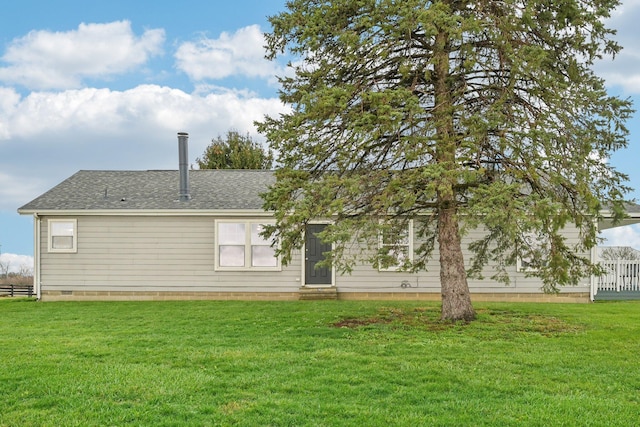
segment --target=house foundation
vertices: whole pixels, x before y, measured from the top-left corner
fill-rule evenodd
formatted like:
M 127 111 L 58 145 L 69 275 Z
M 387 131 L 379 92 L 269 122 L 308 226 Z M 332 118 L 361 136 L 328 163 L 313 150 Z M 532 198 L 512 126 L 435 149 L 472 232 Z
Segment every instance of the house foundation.
M 394 292 L 340 292 L 333 288 L 307 289 L 303 288 L 298 292 L 207 292 L 143 291 L 41 291 L 41 301 L 159 301 L 182 300 L 231 300 L 264 301 L 326 300 L 366 300 L 411 301 L 440 301 L 441 297 L 440 293 Z M 575 292 L 573 293 L 547 294 L 537 293 L 472 293 L 471 298 L 473 302 L 529 302 L 552 303 L 590 303 L 589 292 Z

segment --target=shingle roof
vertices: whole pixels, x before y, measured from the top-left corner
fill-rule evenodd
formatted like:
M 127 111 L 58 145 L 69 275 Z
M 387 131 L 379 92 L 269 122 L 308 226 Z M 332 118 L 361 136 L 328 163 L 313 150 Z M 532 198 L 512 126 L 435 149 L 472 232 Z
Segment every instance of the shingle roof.
M 275 177 L 272 171 L 258 170 L 189 170 L 191 200 L 183 202 L 179 201 L 179 170 L 119 171 L 81 170 L 50 190 L 18 209 L 22 213 L 28 213 L 45 211 L 112 210 L 178 210 L 182 209 L 197 210 L 262 210 L 263 202 L 259 195 L 275 182 Z M 640 205 L 632 203 L 627 206 L 627 212 L 634 218 L 640 217 Z
M 174 170 L 126 171 L 92 171 L 82 170 L 32 201 L 19 208 L 19 212 L 26 213 L 55 210 L 158 210 L 177 209 L 237 210 L 254 209 L 261 210 L 263 202 L 259 195 L 266 190 L 276 179 L 271 171 L 257 170 L 190 170 L 190 201 L 179 201 L 179 172 Z

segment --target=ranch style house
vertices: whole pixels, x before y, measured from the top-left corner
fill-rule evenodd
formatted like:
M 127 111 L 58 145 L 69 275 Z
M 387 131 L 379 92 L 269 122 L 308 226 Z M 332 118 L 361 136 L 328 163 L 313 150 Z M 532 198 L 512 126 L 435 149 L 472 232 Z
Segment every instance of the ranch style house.
M 34 217 L 34 284 L 36 296 L 43 301 L 68 300 L 252 299 L 259 300 L 330 299 L 395 299 L 440 300 L 440 283 L 437 250 L 427 271 L 412 273 L 393 268 L 375 269 L 369 265 L 356 265 L 351 274 L 340 275 L 333 268 L 315 268 L 331 248 L 315 236 L 328 224 L 324 220 L 308 225 L 304 247 L 294 255 L 289 265 L 282 265 L 270 243 L 260 235 L 264 224 L 274 223 L 272 213 L 262 210 L 263 202 L 260 196 L 276 178 L 270 170 L 188 170 L 187 135 L 182 132 L 179 136 L 179 170 L 113 171 L 81 170 L 50 190 L 20 208 L 17 212 Z M 510 270 L 511 284 L 506 286 L 488 279 L 468 281 L 473 300 L 587 302 L 594 299 L 602 282 L 598 277 L 585 278 L 578 286 L 563 288 L 558 295 L 543 294 L 538 278 L 524 276 L 524 263 L 520 262 Z M 405 253 L 411 256 L 417 239 L 411 223 L 407 232 Z M 634 204 L 626 220 L 616 226 L 640 222 L 640 209 Z M 567 228 L 565 232 L 569 240 L 578 239 L 577 230 Z M 464 246 L 479 236 L 472 232 L 465 237 Z M 611 227 L 611 221 L 599 222 L 600 229 Z M 596 260 L 595 247 L 589 256 Z

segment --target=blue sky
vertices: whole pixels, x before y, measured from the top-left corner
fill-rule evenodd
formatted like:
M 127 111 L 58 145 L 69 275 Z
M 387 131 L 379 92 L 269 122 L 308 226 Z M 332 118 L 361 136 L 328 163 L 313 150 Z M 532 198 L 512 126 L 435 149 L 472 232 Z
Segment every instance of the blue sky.
M 262 140 L 253 127 L 253 121 L 287 109 L 277 98 L 277 86 L 274 76 L 284 74 L 284 64 L 264 61 L 262 33 L 270 29 L 267 17 L 285 9 L 285 0 L 237 0 L 232 2 L 183 0 L 179 2 L 104 0 L 87 1 L 67 0 L 23 0 L 5 3 L 0 18 L 0 245 L 1 256 L 15 268 L 30 261 L 33 250 L 32 218 L 18 216 L 16 209 L 81 169 L 177 169 L 176 131 L 190 132 L 190 161 L 201 154 L 211 139 L 233 128 Z M 640 0 L 625 0 L 608 24 L 619 31 L 617 38 L 626 49 L 613 62 L 606 60 L 598 64 L 596 70 L 607 82 L 612 93 L 632 98 L 640 108 L 640 30 Z M 611 163 L 629 175 L 633 188 L 640 188 L 640 116 L 636 115 L 629 123 L 631 131 L 629 148 L 613 156 Z M 640 249 L 640 226 L 608 232 L 609 244 L 630 245 Z M 636 191 L 631 196 L 640 199 L 640 192 Z

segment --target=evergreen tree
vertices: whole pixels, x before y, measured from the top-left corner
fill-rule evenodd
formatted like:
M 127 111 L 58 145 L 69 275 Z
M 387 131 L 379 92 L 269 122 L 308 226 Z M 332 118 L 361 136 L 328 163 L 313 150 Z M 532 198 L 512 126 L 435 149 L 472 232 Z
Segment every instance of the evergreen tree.
M 212 140 L 212 142 L 205 150 L 202 156 L 195 160 L 200 169 L 271 169 L 273 162 L 273 154 L 271 150 L 263 148 L 261 145 L 253 141 L 249 135 L 243 136 L 234 130 L 229 130 L 224 139 L 220 136 Z
M 382 229 L 402 230 L 413 219 L 419 243 L 412 263 L 403 262 L 406 269 L 424 269 L 429 258 L 439 254 L 443 319 L 458 320 L 475 318 L 466 277 L 480 277 L 487 262 L 496 266 L 492 279 L 508 282 L 507 266 L 515 265 L 518 257 L 530 259 L 531 273 L 540 276 L 545 291 L 556 292 L 560 285 L 576 284 L 580 278 L 598 271 L 588 258 L 579 256 L 597 243 L 596 220 L 605 206 L 619 219 L 623 214 L 626 177 L 605 161 L 613 151 L 627 146 L 625 122 L 632 113 L 630 101 L 607 95 L 602 79 L 591 70 L 594 60 L 620 51 L 605 21 L 618 0 L 517 0 L 489 1 L 439 0 L 290 0 L 285 11 L 270 18 L 274 30 L 266 36 L 270 59 L 286 53 L 294 56 L 294 76 L 282 78 L 281 99 L 292 106 L 292 112 L 258 123 L 278 157 L 277 183 L 265 197 L 265 207 L 275 211 L 277 223 L 270 231 L 278 238 L 284 262 L 290 260 L 291 250 L 301 245 L 305 224 L 316 217 L 335 220 L 321 236 L 335 245 L 330 261 L 342 272 L 348 272 L 356 259 L 364 256 L 374 265 L 381 263 L 381 253 L 353 251 L 353 241 L 375 248 Z M 461 240 L 466 232 L 479 227 L 487 233 L 468 247 L 473 255 L 466 267 Z M 575 225 L 581 234 L 579 244 L 568 243 L 561 230 Z

